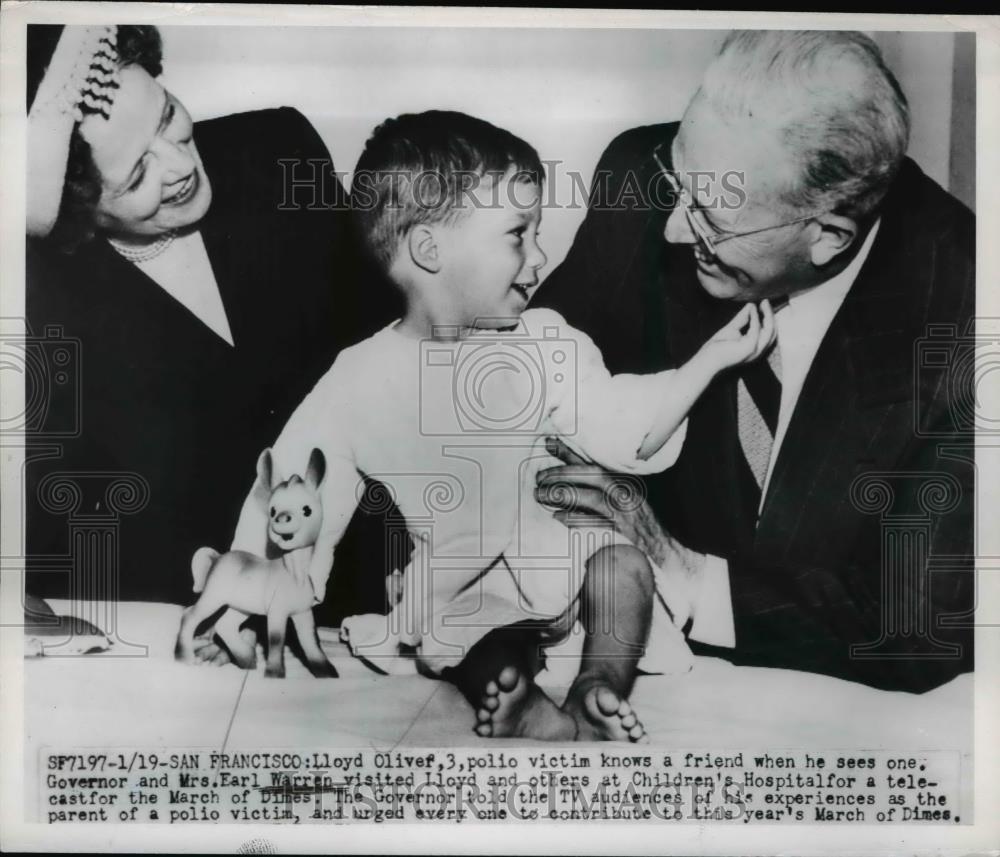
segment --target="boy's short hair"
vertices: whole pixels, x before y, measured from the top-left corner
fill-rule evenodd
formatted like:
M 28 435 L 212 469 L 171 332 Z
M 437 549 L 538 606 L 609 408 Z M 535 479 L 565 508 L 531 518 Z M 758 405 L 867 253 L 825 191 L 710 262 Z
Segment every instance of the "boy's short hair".
M 380 124 L 369 139 L 356 167 L 351 188 L 351 204 L 368 250 L 386 272 L 392 264 L 400 241 L 415 224 L 451 221 L 472 209 L 472 202 L 464 197 L 484 179 L 495 182 L 515 169 L 514 180 L 542 184 L 544 173 L 538 154 L 532 146 L 515 135 L 488 122 L 460 112 L 434 110 L 416 114 L 404 114 Z

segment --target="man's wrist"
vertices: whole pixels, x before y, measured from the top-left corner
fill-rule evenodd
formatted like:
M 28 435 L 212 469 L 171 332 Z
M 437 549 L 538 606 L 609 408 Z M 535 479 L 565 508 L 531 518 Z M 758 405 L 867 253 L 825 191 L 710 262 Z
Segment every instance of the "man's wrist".
M 735 636 L 731 596 L 729 585 L 729 564 L 725 558 L 708 554 L 704 558 L 704 565 L 695 586 L 691 609 L 692 625 L 689 638 L 711 645 L 731 648 L 735 647 Z
M 635 513 L 636 528 L 634 533 L 625 533 L 658 566 L 663 567 L 668 559 L 670 543 L 669 537 L 662 529 L 655 515 L 647 503 L 643 503 Z
M 688 574 L 691 579 L 699 579 L 703 573 L 708 560 L 707 554 L 701 553 L 687 548 L 675 542 L 675 548 L 681 556 L 682 563 Z
M 695 580 L 701 575 L 707 562 L 707 555 L 687 548 L 666 532 L 660 524 L 648 503 L 644 503 L 636 510 L 635 517 L 636 528 L 633 534 L 626 533 L 649 557 L 655 565 L 664 568 L 670 565 L 679 566 L 688 579 Z

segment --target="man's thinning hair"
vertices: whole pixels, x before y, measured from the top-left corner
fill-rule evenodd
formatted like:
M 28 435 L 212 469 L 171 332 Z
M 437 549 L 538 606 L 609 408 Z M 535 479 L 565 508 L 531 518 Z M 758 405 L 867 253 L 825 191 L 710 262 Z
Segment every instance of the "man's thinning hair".
M 367 249 L 385 271 L 391 267 L 401 239 L 417 224 L 449 222 L 471 212 L 474 205 L 468 193 L 483 181 L 497 182 L 513 170 L 513 180 L 542 184 L 544 173 L 540 158 L 532 146 L 515 135 L 488 122 L 460 112 L 435 110 L 417 114 L 405 114 L 380 124 L 369 139 L 356 167 L 351 189 L 351 205 Z
M 902 163 L 909 141 L 910 126 L 909 107 L 899 84 L 885 64 L 877 44 L 859 32 L 821 31 L 735 31 L 728 36 L 705 76 L 700 92 L 720 115 L 728 119 L 773 123 L 780 144 L 799 165 L 798 180 L 784 194 L 784 202 L 797 213 L 831 211 L 861 220 L 877 208 Z

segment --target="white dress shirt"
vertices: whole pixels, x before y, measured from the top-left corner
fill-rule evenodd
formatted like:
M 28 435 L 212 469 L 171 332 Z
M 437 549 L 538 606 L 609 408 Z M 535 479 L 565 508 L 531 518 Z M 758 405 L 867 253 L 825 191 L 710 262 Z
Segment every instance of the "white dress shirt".
M 790 295 L 788 304 L 776 314 L 777 341 L 780 351 L 782 391 L 776 431 L 761 496 L 761 507 L 769 486 L 775 462 L 807 375 L 823 338 L 868 256 L 878 230 L 880 221 L 876 221 L 858 253 L 848 266 L 836 276 L 817 286 Z M 708 554 L 692 607 L 693 623 L 690 637 L 707 644 L 725 647 L 735 647 L 735 634 L 729 580 L 728 560 Z

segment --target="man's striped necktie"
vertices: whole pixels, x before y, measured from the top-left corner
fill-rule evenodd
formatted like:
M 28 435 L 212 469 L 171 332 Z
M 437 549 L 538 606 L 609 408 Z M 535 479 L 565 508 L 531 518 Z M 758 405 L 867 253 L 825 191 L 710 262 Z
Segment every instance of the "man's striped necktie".
M 754 478 L 757 489 L 757 509 L 760 504 L 760 493 L 764 486 L 777 428 L 781 397 L 781 364 L 778 343 L 776 342 L 764 359 L 760 359 L 747 366 L 737 383 L 738 431 L 740 445 Z

